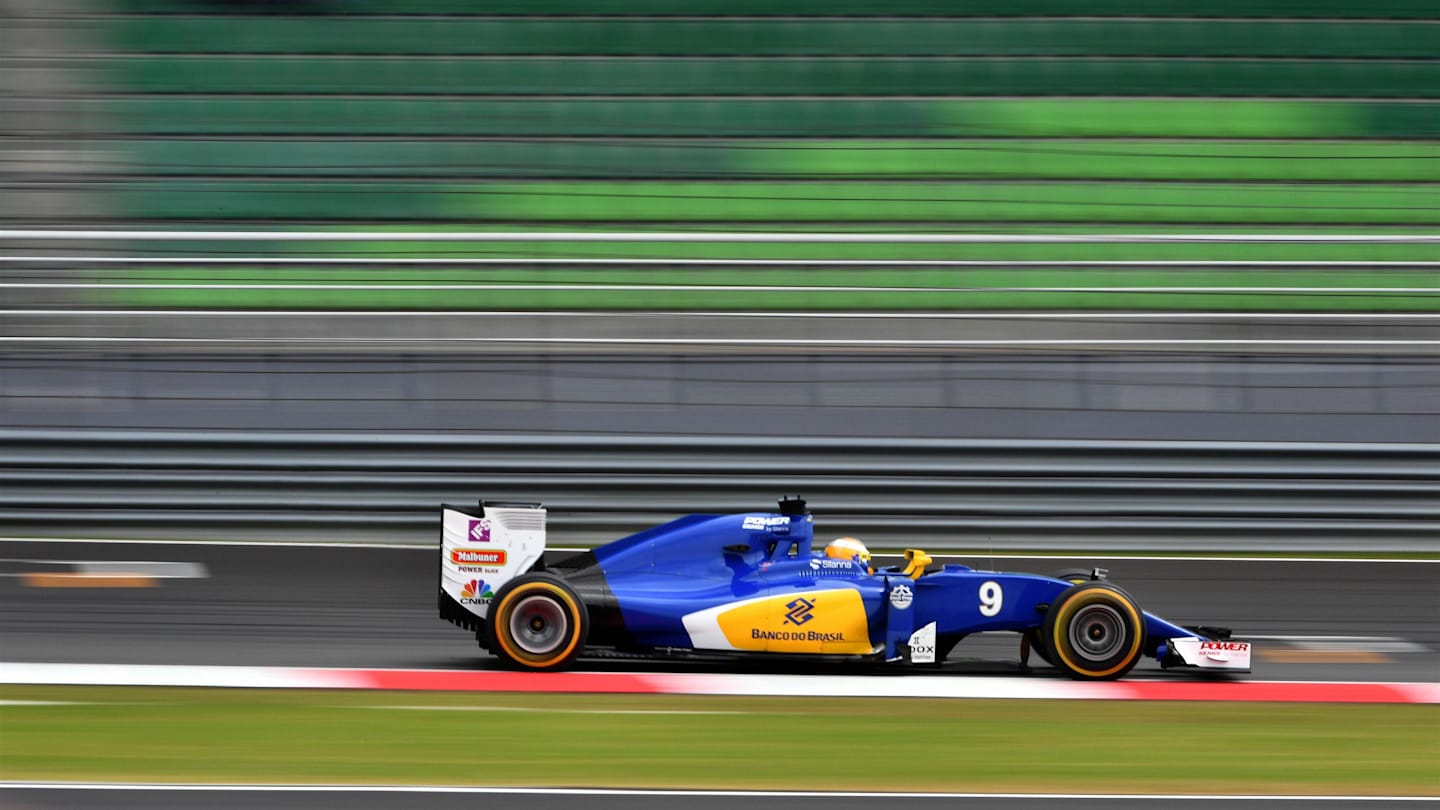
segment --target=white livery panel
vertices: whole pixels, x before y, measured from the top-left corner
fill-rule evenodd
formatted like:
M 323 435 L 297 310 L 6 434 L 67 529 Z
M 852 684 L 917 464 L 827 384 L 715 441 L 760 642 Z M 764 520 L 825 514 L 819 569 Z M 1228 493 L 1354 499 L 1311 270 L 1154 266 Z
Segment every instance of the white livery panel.
M 1195 638 L 1179 638 L 1169 640 L 1168 644 L 1183 661 L 1186 665 L 1206 669 L 1250 672 L 1252 643 L 1246 641 L 1210 640 Z
M 451 507 L 443 508 L 442 533 L 441 589 L 464 608 L 479 617 L 486 617 L 491 599 L 502 585 L 533 567 L 543 556 L 546 543 L 545 532 L 546 510 L 538 506 L 508 506 L 484 505 L 479 516 Z

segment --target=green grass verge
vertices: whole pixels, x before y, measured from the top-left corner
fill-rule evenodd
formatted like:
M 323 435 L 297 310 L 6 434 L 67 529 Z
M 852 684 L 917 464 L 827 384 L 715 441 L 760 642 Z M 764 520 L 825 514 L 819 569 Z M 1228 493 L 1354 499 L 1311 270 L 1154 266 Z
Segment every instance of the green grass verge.
M 836 789 L 1365 794 L 1435 794 L 1440 746 L 1437 707 L 1390 706 L 972 701 L 895 698 L 872 699 L 590 696 L 56 687 L 3 687 L 0 699 L 84 701 L 94 705 L 0 706 L 0 777 L 10 779 L 292 783 L 457 784 Z M 903 681 L 876 677 L 876 691 L 903 692 Z M 413 711 L 382 706 L 475 707 L 472 711 Z

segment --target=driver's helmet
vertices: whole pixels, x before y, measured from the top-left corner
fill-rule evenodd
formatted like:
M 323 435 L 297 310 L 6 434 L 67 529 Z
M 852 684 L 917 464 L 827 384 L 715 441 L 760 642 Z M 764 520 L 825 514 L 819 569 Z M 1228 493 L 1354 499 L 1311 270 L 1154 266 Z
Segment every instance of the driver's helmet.
M 865 563 L 868 567 L 871 555 L 866 546 L 856 538 L 847 536 L 837 538 L 828 543 L 825 549 L 825 556 L 833 559 L 856 560 Z

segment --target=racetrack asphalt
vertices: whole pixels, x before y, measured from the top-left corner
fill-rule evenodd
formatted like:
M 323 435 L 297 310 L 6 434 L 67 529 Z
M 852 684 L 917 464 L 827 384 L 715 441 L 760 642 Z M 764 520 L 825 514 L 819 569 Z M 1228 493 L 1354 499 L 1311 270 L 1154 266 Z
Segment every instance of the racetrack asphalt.
M 390 792 L 364 789 L 247 792 L 216 790 L 107 790 L 54 788 L 18 789 L 0 786 L 0 801 L 5 808 L 64 809 L 102 806 L 122 810 L 145 808 L 294 808 L 298 810 L 384 810 L 421 806 L 440 809 L 497 806 L 522 810 L 557 808 L 571 810 L 668 810 L 680 804 L 698 810 L 743 807 L 747 810 L 868 810 L 878 805 L 926 808 L 951 807 L 978 808 L 998 807 L 1007 810 L 1039 810 L 1063 805 L 1068 810 L 1094 810 L 1163 805 L 1178 808 L 1216 806 L 1232 810 L 1272 810 L 1278 807 L 1318 806 L 1331 810 L 1388 807 L 1397 800 L 1357 798 L 1318 800 L 1313 797 L 1241 798 L 1124 796 L 1091 797 L 972 795 L 936 796 L 833 796 L 768 794 L 752 795 L 678 795 L 666 793 L 582 793 L 569 794 L 508 792 L 500 795 L 469 792 L 443 793 Z M 1403 799 L 1403 807 L 1440 807 L 1440 799 Z
M 404 548 L 0 541 L 0 657 L 21 662 L 451 669 L 491 669 L 495 663 L 466 632 L 439 619 L 436 613 L 436 551 L 424 548 Z M 1067 567 L 1101 565 L 1147 609 L 1178 623 L 1229 626 L 1240 637 L 1270 636 L 1257 642 L 1253 678 L 1272 680 L 1371 681 L 1440 681 L 1440 607 L 1436 585 L 1440 562 L 1141 559 L 995 559 L 953 558 L 974 567 L 1049 573 Z M 190 563 L 204 578 L 157 578 L 144 587 L 47 587 L 74 584 L 22 576 L 27 573 L 65 569 L 64 561 L 134 561 Z M 702 669 L 833 673 L 854 663 L 815 664 L 773 659 L 735 663 L 709 661 L 596 659 L 581 662 L 580 669 L 666 671 Z M 1018 636 L 987 634 L 964 641 L 945 664 L 946 673 L 1018 675 Z M 1178 677 L 1146 662 L 1131 677 Z M 1034 677 L 1058 677 L 1034 659 Z

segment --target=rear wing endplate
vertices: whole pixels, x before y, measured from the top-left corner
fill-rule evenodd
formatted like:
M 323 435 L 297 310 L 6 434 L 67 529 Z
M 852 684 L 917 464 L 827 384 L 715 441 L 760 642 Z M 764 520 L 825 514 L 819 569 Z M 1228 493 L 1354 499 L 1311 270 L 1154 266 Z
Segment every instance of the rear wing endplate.
M 442 506 L 441 577 L 442 604 L 446 595 L 462 610 L 484 619 L 494 595 L 506 582 L 531 570 L 543 558 L 546 542 L 546 510 L 539 504 L 504 504 L 482 503 L 478 510 L 447 505 Z

